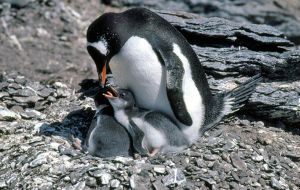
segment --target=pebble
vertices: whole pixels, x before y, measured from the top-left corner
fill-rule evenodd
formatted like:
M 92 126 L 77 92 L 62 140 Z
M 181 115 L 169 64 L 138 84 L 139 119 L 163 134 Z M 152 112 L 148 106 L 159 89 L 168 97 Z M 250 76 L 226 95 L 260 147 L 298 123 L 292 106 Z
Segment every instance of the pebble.
M 24 89 L 20 89 L 18 92 L 18 95 L 26 97 L 35 96 L 37 95 L 36 92 L 31 89 L 27 88 L 22 88 Z
M 46 117 L 46 115 L 41 113 L 41 112 L 38 111 L 33 109 L 26 108 L 22 114 L 21 112 L 21 116 L 26 119 L 39 119 L 37 120 L 45 119 Z
M 171 169 L 171 170 L 167 176 L 163 177 L 162 181 L 165 186 L 167 186 L 175 184 L 181 185 L 182 184 L 185 182 L 186 182 L 186 178 L 184 174 L 181 170 L 177 168 L 175 168 Z
M 165 187 L 160 180 L 158 180 L 154 182 L 153 185 L 155 189 L 156 190 L 167 190 L 170 188 Z
M 55 129 L 50 127 L 50 124 L 48 123 L 42 122 L 40 122 L 34 125 L 34 132 L 39 133 L 45 132 L 47 131 L 51 132 L 55 131 Z
M 0 180 L 0 188 L 2 189 L 3 187 L 3 189 L 7 187 L 7 185 L 5 181 L 4 180 Z
M 86 185 L 90 187 L 96 187 L 97 185 L 97 180 L 93 177 L 87 177 L 85 183 L 86 181 Z
M 7 108 L 0 106 L 0 121 L 13 121 L 21 118 L 20 117 L 17 113 L 16 113 L 7 109 Z
M 235 139 L 230 139 L 232 140 L 227 140 L 226 144 L 223 146 L 223 149 L 227 151 L 232 151 L 237 145 L 237 140 Z
M 38 155 L 34 160 L 30 162 L 29 166 L 32 167 L 40 166 L 41 165 L 47 163 L 47 157 L 48 153 L 42 153 Z
M 86 185 L 84 180 L 83 182 L 79 182 L 75 185 L 73 189 L 76 190 L 85 190 L 86 188 L 85 189 Z
M 5 92 L 0 92 L 0 99 L 2 99 L 4 97 L 9 97 L 9 93 Z
M 211 155 L 204 154 L 206 155 L 203 155 L 203 159 L 209 161 L 214 161 L 220 158 L 219 157 L 219 156 L 213 154 Z
M 109 182 L 112 178 L 113 177 L 109 174 L 107 173 L 103 173 L 99 176 L 100 178 L 101 184 L 104 185 L 109 184 Z
M 110 182 L 110 186 L 113 188 L 118 188 L 120 185 L 120 181 L 117 179 L 112 179 Z
M 112 160 L 117 163 L 127 164 L 125 163 L 132 161 L 133 159 L 129 157 L 126 157 L 118 156 L 114 158 L 116 159 Z
M 256 156 L 252 156 L 251 159 L 254 161 L 259 162 L 263 160 L 265 158 L 263 156 L 259 155 L 254 155 Z
M 271 180 L 271 186 L 275 189 L 279 190 L 283 190 L 288 189 L 288 186 L 285 181 L 281 176 L 279 180 L 278 180 L 274 177 L 272 177 Z
M 157 165 L 156 167 L 155 165 L 153 169 L 156 173 L 163 174 L 167 171 L 166 170 L 165 166 L 161 165 Z
M 240 170 L 246 170 L 247 168 L 247 166 L 245 162 L 241 159 L 240 158 L 238 154 L 236 153 L 232 153 L 230 157 L 231 157 L 232 164 L 237 168 Z

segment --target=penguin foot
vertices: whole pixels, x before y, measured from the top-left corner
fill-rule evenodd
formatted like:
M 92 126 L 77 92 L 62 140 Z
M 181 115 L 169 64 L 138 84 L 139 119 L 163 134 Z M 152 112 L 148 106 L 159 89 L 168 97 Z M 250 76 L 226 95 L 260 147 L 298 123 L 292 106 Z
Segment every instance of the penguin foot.
M 71 134 L 70 138 L 72 142 L 72 144 L 75 149 L 82 150 L 81 141 L 80 139 L 76 138 L 72 135 Z
M 150 150 L 148 154 L 150 157 L 154 157 L 160 150 L 160 148 L 153 148 L 155 149 Z

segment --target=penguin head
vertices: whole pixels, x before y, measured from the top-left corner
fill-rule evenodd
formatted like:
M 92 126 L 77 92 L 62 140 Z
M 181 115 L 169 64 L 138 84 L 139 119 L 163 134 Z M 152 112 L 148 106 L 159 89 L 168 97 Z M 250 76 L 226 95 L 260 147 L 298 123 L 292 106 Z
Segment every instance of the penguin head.
M 119 91 L 114 90 L 116 89 L 110 88 L 112 90 L 105 92 L 107 93 L 103 94 L 109 101 L 114 109 L 116 112 L 116 110 L 129 109 L 133 108 L 135 103 L 134 97 L 132 93 L 128 90 L 122 89 L 117 90 Z
M 108 64 L 112 56 L 116 54 L 120 49 L 120 38 L 114 26 L 118 18 L 118 14 L 114 13 L 106 13 L 99 17 L 94 21 L 92 22 L 87 31 L 87 50 L 90 55 L 96 64 L 97 70 L 99 77 L 99 81 L 101 81 L 101 85 L 104 86 L 106 79 L 106 71 L 108 67 Z

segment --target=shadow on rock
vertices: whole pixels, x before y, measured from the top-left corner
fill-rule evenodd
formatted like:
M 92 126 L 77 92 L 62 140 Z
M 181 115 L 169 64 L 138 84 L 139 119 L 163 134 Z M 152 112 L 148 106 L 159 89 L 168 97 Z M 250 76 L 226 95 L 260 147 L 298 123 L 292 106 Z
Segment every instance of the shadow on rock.
M 48 136 L 52 135 L 59 136 L 63 137 L 64 139 L 71 140 L 71 137 L 73 137 L 81 140 L 82 141 L 85 139 L 87 132 L 92 120 L 93 116 L 95 113 L 95 111 L 89 108 L 87 109 L 81 109 L 70 112 L 63 120 L 62 122 L 54 122 L 49 124 L 47 123 L 40 123 L 42 124 L 35 126 L 38 128 L 35 130 L 39 131 L 39 134 Z

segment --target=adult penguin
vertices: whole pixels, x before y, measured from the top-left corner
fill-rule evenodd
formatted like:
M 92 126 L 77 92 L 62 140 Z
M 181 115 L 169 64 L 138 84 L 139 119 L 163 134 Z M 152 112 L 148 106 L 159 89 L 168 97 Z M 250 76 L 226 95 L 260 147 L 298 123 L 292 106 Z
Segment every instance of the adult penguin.
M 101 84 L 105 85 L 107 71 L 112 72 L 116 83 L 119 87 L 130 90 L 134 93 L 136 101 L 138 107 L 158 111 L 167 115 L 178 125 L 191 144 L 198 138 L 199 133 L 211 128 L 225 116 L 239 108 L 242 102 L 248 99 L 260 77 L 256 77 L 249 81 L 242 87 L 228 93 L 213 96 L 209 88 L 207 80 L 203 69 L 194 51 L 182 34 L 178 31 L 169 23 L 158 15 L 148 9 L 142 8 L 134 8 L 121 13 L 105 13 L 94 21 L 89 27 L 87 33 L 87 49 L 96 64 Z

